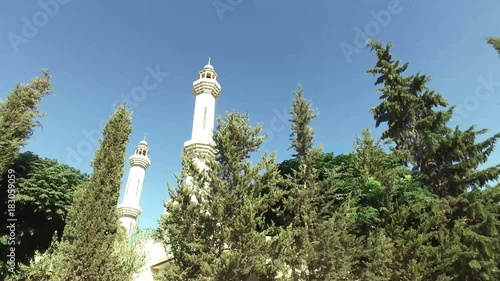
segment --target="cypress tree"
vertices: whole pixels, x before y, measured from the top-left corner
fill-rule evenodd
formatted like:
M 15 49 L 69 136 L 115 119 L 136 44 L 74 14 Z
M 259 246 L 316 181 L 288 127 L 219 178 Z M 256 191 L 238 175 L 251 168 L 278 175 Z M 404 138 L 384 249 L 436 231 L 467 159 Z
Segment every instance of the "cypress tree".
M 132 280 L 132 276 L 138 265 L 130 261 L 130 257 L 119 256 L 123 253 L 122 248 L 127 245 L 124 229 L 119 223 L 116 205 L 119 197 L 121 182 L 124 171 L 124 166 L 126 147 L 131 129 L 131 114 L 123 105 L 118 107 L 109 120 L 103 131 L 103 137 L 92 164 L 94 170 L 89 182 L 85 183 L 77 189 L 73 204 L 68 215 L 68 220 L 64 230 L 62 243 L 59 247 L 62 263 L 58 278 L 63 281 L 97 280 L 108 281 L 115 281 Z
M 14 90 L 7 97 L 6 101 L 0 101 L 0 175 L 7 171 L 8 166 L 12 164 L 14 159 L 19 152 L 20 147 L 24 146 L 27 140 L 32 136 L 34 127 L 40 126 L 40 122 L 35 119 L 44 115 L 39 110 L 39 102 L 44 96 L 52 92 L 49 72 L 44 69 L 42 77 L 37 77 L 26 84 L 17 84 Z

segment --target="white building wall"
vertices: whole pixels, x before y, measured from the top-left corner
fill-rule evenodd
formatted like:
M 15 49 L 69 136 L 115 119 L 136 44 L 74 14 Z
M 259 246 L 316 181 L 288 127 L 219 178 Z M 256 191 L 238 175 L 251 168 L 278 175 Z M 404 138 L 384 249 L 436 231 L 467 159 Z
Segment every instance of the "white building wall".
M 139 207 L 141 193 L 144 182 L 145 174 L 146 170 L 139 166 L 132 166 L 130 169 L 126 188 L 123 203 L 123 205 L 130 206 Z
M 138 274 L 134 279 L 134 281 L 154 281 L 155 273 L 151 268 L 154 265 L 160 262 L 168 259 L 166 252 L 162 244 L 155 241 L 151 239 L 144 242 L 143 251 L 144 256 L 145 254 L 145 264 L 143 268 L 143 271 Z
M 195 103 L 195 108 L 193 121 L 192 136 L 191 140 L 197 142 L 204 143 L 208 143 L 212 142 L 212 133 L 214 128 L 215 114 L 215 99 L 212 94 L 208 93 L 203 93 L 196 96 Z

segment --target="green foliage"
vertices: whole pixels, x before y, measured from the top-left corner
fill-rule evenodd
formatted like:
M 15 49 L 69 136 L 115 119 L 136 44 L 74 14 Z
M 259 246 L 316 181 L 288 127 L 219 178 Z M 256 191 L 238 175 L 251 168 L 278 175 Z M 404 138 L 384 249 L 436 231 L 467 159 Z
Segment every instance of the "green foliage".
M 223 119 L 219 119 L 214 135 L 215 147 L 217 152 L 214 158 L 206 158 L 201 162 L 201 156 L 184 154 L 183 159 L 183 170 L 178 177 L 178 189 L 170 188 L 171 200 L 165 204 L 167 213 L 161 220 L 161 236 L 165 244 L 170 246 L 173 257 L 173 265 L 163 276 L 161 280 L 247 280 L 251 275 L 267 280 L 275 276 L 281 267 L 278 253 L 271 248 L 271 244 L 279 242 L 276 237 L 268 241 L 265 237 L 273 231 L 272 227 L 265 227 L 264 213 L 274 204 L 279 195 L 278 186 L 280 179 L 274 155 L 264 155 L 255 166 L 249 160 L 251 153 L 256 152 L 264 138 L 259 136 L 260 126 L 253 127 L 248 124 L 248 117 L 231 111 Z
M 485 188 L 487 183 L 498 178 L 500 173 L 499 165 L 481 170 L 477 168 L 486 162 L 493 150 L 500 134 L 496 134 L 480 142 L 475 140 L 487 130 L 476 130 L 474 125 L 465 130 L 448 128 L 446 124 L 453 114 L 453 107 L 439 111 L 435 108 L 448 106 L 443 98 L 425 85 L 430 80 L 424 75 L 418 74 L 406 77 L 402 76 L 408 65 L 393 60 L 390 51 L 390 44 L 384 47 L 379 42 L 371 42 L 370 47 L 375 50 L 378 58 L 376 66 L 367 72 L 379 75 L 376 84 L 383 84 L 381 103 L 372 110 L 377 124 L 387 123 L 388 128 L 381 136 L 396 145 L 393 154 L 404 165 L 411 167 L 414 180 L 408 177 L 396 184 L 382 178 L 397 179 L 387 168 L 380 170 L 376 168 L 380 163 L 370 166 L 376 157 L 369 161 L 358 149 L 358 160 L 366 164 L 357 166 L 383 181 L 384 190 L 380 199 L 380 185 L 367 182 L 369 188 L 363 191 L 365 198 L 375 190 L 379 197 L 368 196 L 369 200 L 360 200 L 369 209 L 361 217 L 362 234 L 373 229 L 374 234 L 368 234 L 368 245 L 374 245 L 374 240 L 384 244 L 374 248 L 373 258 L 366 256 L 360 271 L 366 276 L 381 276 L 385 278 L 389 276 L 398 280 L 499 280 L 498 256 L 500 251 L 498 204 L 498 188 Z M 390 249 L 393 254 L 393 259 L 385 270 L 387 274 L 378 273 L 372 265 L 387 258 L 377 253 L 379 247 Z M 386 212 L 379 212 L 381 203 Z M 381 171 L 383 177 L 376 176 Z
M 500 134 L 496 134 L 480 142 L 476 142 L 477 138 L 487 132 L 487 130 L 477 130 L 472 126 L 465 130 L 446 127 L 453 114 L 453 107 L 441 110 L 436 109 L 449 106 L 444 98 L 426 85 L 431 79 L 427 75 L 418 73 L 410 76 L 402 76 L 408 66 L 408 62 L 401 66 L 399 60 L 393 60 L 390 50 L 391 44 L 384 46 L 378 42 L 370 42 L 369 46 L 374 50 L 378 59 L 376 65 L 367 72 L 378 76 L 375 84 L 384 86 L 380 89 L 382 102 L 371 110 L 378 126 L 382 123 L 387 123 L 388 129 L 382 133 L 382 138 L 395 143 L 395 153 L 401 159 L 401 163 L 412 167 L 412 171 L 436 194 L 441 197 L 451 196 L 456 197 L 471 187 L 484 186 L 487 182 L 498 179 L 500 175 L 500 165 L 483 170 L 478 170 L 479 166 L 485 163 L 492 152 L 496 141 L 500 138 Z
M 35 78 L 27 84 L 18 84 L 12 92 L 7 97 L 6 101 L 0 103 L 0 152 L 0 174 L 4 174 L 15 157 L 19 152 L 20 147 L 22 147 L 31 136 L 33 132 L 33 128 L 41 124 L 35 119 L 44 115 L 39 110 L 39 102 L 43 97 L 52 91 L 49 72 L 43 69 L 43 76 Z
M 500 217 L 499 207 L 500 197 L 500 187 L 488 187 L 482 190 L 478 189 L 474 189 L 463 194 L 455 200 L 450 203 L 454 211 L 452 216 L 461 222 L 454 233 L 461 242 L 461 245 L 468 250 L 461 253 L 461 258 L 456 260 L 454 267 L 460 275 L 472 280 L 476 276 L 480 276 L 481 280 L 496 280 L 500 279 Z
M 94 280 L 119 281 L 132 280 L 133 275 L 138 269 L 137 255 L 133 251 L 123 256 L 123 248 L 130 245 L 124 231 L 119 222 L 116 205 L 118 200 L 124 168 L 125 151 L 131 129 L 131 114 L 122 104 L 110 118 L 103 131 L 103 137 L 92 164 L 94 171 L 89 181 L 77 189 L 74 202 L 68 216 L 68 221 L 65 227 L 62 241 L 58 252 L 61 256 L 61 265 L 58 275 L 58 280 L 65 281 Z
M 17 274 L 13 275 L 6 279 L 6 281 L 53 281 L 56 275 L 57 271 L 61 265 L 60 257 L 56 253 L 59 246 L 58 238 L 57 234 L 55 234 L 48 249 L 42 253 L 36 250 L 34 257 L 30 261 L 29 265 L 21 265 L 19 270 Z
M 88 176 L 73 168 L 50 159 L 42 158 L 30 152 L 25 152 L 17 155 L 10 167 L 15 171 L 16 181 L 16 217 L 18 221 L 16 227 L 16 259 L 18 263 L 27 263 L 34 257 L 35 251 L 43 252 L 48 249 L 55 232 L 62 233 L 68 211 L 73 201 L 73 194 L 77 186 L 87 181 Z M 2 185 L 0 192 L 1 201 L 7 203 L 7 185 Z M 3 242 L 0 246 L 0 250 L 5 257 L 9 246 Z M 5 222 L 7 218 L 7 209 L 3 209 L 1 215 Z M 0 236 L 7 237 L 6 228 L 1 228 Z M 8 172 L 2 176 L 3 182 L 7 182 Z
M 334 160 L 333 155 L 323 155 L 319 149 L 313 148 L 314 132 L 309 123 L 317 116 L 311 107 L 311 103 L 303 98 L 303 90 L 300 86 L 296 91 L 291 114 L 292 118 L 291 123 L 292 127 L 291 142 L 298 165 L 287 178 L 288 191 L 284 204 L 286 209 L 292 215 L 291 224 L 287 227 L 289 248 L 283 253 L 286 264 L 291 270 L 291 279 L 296 280 L 346 280 L 352 277 L 351 271 L 355 263 L 355 259 L 358 249 L 358 240 L 352 233 L 355 222 L 355 212 L 348 195 L 343 204 L 339 205 L 333 214 L 327 215 L 332 209 L 323 196 L 335 188 L 334 182 L 328 172 L 322 175 L 326 179 L 320 180 L 318 171 L 316 167 L 325 168 L 332 165 L 316 165 L 318 160 Z
M 353 163 L 353 154 L 343 154 L 335 156 L 333 153 L 319 153 L 315 158 L 316 180 L 322 185 L 324 185 L 324 198 L 320 201 L 329 206 L 323 208 L 323 212 L 331 213 L 330 207 L 334 208 L 339 206 L 343 202 L 356 186 L 356 172 Z M 284 202 L 288 196 L 290 185 L 280 183 L 279 188 L 283 192 L 282 196 L 274 206 L 266 212 L 266 221 L 268 225 L 273 224 L 284 227 L 288 226 L 291 222 L 293 216 L 294 210 L 284 208 Z M 297 158 L 286 160 L 279 164 L 278 168 L 281 176 L 286 178 L 294 175 L 294 171 L 298 171 L 299 163 Z
M 467 280 L 500 280 L 500 185 L 488 186 L 490 182 L 500 177 L 500 165 L 480 169 L 494 149 L 500 134 L 484 137 L 487 131 L 472 126 L 465 129 L 447 127 L 454 110 L 440 94 L 428 87 L 431 77 L 421 73 L 406 75 L 409 64 L 393 59 L 390 45 L 372 41 L 368 44 L 377 56 L 376 65 L 367 72 L 377 76 L 375 85 L 379 85 L 380 103 L 371 109 L 376 125 L 387 124 L 380 140 L 374 139 L 368 130 L 363 130 L 351 153 L 335 155 L 314 147 L 314 131 L 310 124 L 317 114 L 305 98 L 301 86 L 296 90 L 291 112 L 291 147 L 294 151 L 293 158 L 276 165 L 275 154 L 262 156 L 255 164 L 249 160 L 261 145 L 260 126 L 249 126 L 249 117 L 232 111 L 219 120 L 214 135 L 214 155 L 208 156 L 200 151 L 183 153 L 183 169 L 177 177 L 177 188 L 169 187 L 171 200 L 165 203 L 166 212 L 155 235 L 169 250 L 172 261 L 159 280 L 382 280 L 435 280 L 444 281 Z M 126 147 L 131 129 L 131 114 L 122 106 L 111 116 L 93 163 L 94 172 L 89 180 L 77 170 L 30 153 L 19 154 L 19 149 L 31 135 L 39 117 L 38 102 L 50 89 L 50 76 L 44 71 L 44 77 L 36 78 L 27 85 L 19 85 L 0 106 L 0 149 L 7 152 L 0 157 L 0 167 L 4 173 L 9 166 L 16 170 L 17 185 L 18 248 L 15 256 L 23 263 L 9 281 L 34 280 L 48 281 L 113 280 L 131 280 L 145 263 L 139 249 L 149 232 L 139 232 L 129 240 L 119 222 L 116 208 L 123 171 Z M 500 39 L 489 37 L 488 42 L 500 53 Z M 6 251 L 7 237 L 2 229 L 0 240 L 1 251 Z M 0 199 L 6 203 L 6 192 L 3 184 Z M 63 239 L 58 243 L 58 235 L 64 226 Z M 0 264 L 1 271 L 6 271 L 5 264 Z M 388 149 L 382 143 L 394 145 Z
M 487 39 L 487 43 L 493 46 L 498 53 L 500 54 L 500 37 L 488 37 Z
M 67 247 L 67 244 L 58 242 L 57 239 L 57 235 L 55 235 L 50 246 L 44 253 L 36 252 L 33 259 L 30 261 L 29 265 L 21 265 L 19 271 L 14 275 L 8 277 L 5 281 L 57 281 L 61 280 L 59 275 L 62 265 L 63 267 L 61 254 L 65 249 L 62 247 Z M 114 267 L 120 267 L 132 272 L 137 272 L 144 266 L 144 255 L 139 253 L 141 245 L 135 245 L 125 242 L 127 241 L 124 229 L 119 229 L 120 239 L 108 249 L 109 251 L 110 257 L 119 257 L 114 263 L 118 264 Z

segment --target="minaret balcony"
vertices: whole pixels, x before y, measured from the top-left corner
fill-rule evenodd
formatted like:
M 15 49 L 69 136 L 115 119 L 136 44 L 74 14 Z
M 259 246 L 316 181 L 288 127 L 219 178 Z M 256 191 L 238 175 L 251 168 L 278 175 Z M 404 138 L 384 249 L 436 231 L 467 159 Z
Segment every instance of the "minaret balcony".
M 133 166 L 139 166 L 144 168 L 145 169 L 149 167 L 151 163 L 150 162 L 149 158 L 146 157 L 141 155 L 132 155 L 129 159 L 130 165 Z
M 208 157 L 212 158 L 215 157 L 217 151 L 216 150 L 213 144 L 202 143 L 190 141 L 186 142 L 185 143 L 184 151 L 188 154 L 194 157 L 200 156 L 203 157 Z
M 215 99 L 219 98 L 221 88 L 219 84 L 216 80 L 207 78 L 200 78 L 193 83 L 193 94 L 196 96 L 202 93 L 209 93 L 213 95 Z
M 140 215 L 142 212 L 141 208 L 138 206 L 134 207 L 130 206 L 127 206 L 122 204 L 118 206 L 118 213 L 119 217 L 129 217 L 135 219 L 137 219 Z

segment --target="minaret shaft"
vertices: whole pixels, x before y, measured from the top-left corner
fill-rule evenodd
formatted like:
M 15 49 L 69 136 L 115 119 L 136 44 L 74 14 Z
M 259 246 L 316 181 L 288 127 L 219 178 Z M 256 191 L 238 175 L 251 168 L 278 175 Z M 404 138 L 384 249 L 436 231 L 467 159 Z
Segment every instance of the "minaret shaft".
M 214 129 L 215 117 L 215 99 L 211 93 L 202 93 L 197 95 L 195 101 L 195 107 L 193 121 L 192 135 L 191 140 L 196 142 L 203 143 L 212 143 L 212 133 Z
M 123 201 L 123 205 L 134 206 L 139 206 L 140 199 L 146 171 L 145 169 L 139 166 L 132 166 L 130 169 L 127 184 Z

